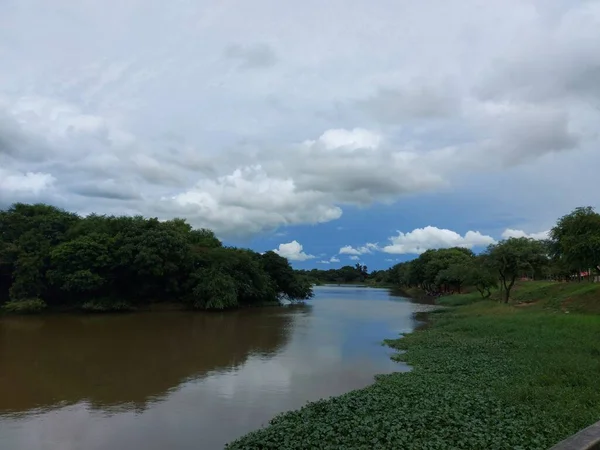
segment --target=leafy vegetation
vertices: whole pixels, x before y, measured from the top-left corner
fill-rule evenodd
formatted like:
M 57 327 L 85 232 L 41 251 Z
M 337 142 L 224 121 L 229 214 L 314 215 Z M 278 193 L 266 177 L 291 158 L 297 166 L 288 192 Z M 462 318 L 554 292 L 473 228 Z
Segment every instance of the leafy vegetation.
M 325 284 L 329 283 L 340 284 L 345 284 L 364 283 L 374 278 L 374 274 L 370 275 L 369 274 L 367 266 L 357 263 L 353 266 L 347 265 L 337 269 L 319 270 L 321 269 L 301 270 L 297 271 L 310 280 L 315 284 Z
M 569 214 L 560 218 L 550 233 L 550 250 L 555 259 L 560 265 L 564 272 L 568 273 L 577 270 L 580 275 L 585 270 L 591 279 L 593 270 L 600 270 L 600 214 L 595 213 L 592 207 L 579 207 Z
M 498 274 L 502 289 L 504 302 L 507 304 L 510 298 L 510 293 L 518 277 L 530 272 L 535 273 L 536 269 L 542 267 L 548 263 L 546 254 L 547 248 L 543 243 L 532 239 L 524 238 L 511 238 L 489 247 L 484 256 L 485 260 L 490 268 Z
M 0 213 L 0 305 L 5 313 L 39 312 L 46 308 L 78 308 L 91 312 L 126 311 L 142 305 L 163 302 L 176 302 L 198 309 L 223 309 L 246 305 L 303 300 L 312 296 L 311 284 L 302 276 L 294 272 L 286 259 L 272 252 L 260 254 L 250 250 L 224 247 L 211 230 L 195 230 L 182 219 L 162 221 L 140 217 L 123 217 L 91 215 L 84 218 L 48 205 L 16 204 Z
M 2 305 L 2 309 L 6 312 L 10 313 L 23 314 L 34 314 L 42 312 L 47 306 L 45 302 L 38 298 L 34 298 L 30 299 L 25 299 L 17 301 L 9 301 Z
M 475 290 L 484 298 L 490 298 L 493 290 L 497 293 L 492 297 L 506 303 L 512 298 L 512 290 L 519 279 L 558 281 L 581 281 L 585 277 L 594 282 L 600 270 L 600 215 L 590 207 L 581 207 L 560 218 L 552 229 L 547 240 L 536 240 L 529 238 L 510 238 L 489 246 L 483 253 L 476 255 L 469 250 L 462 248 L 427 250 L 414 260 L 397 264 L 385 271 L 377 271 L 370 274 L 366 281 L 376 284 L 395 286 L 411 296 L 428 296 L 437 297 L 462 292 L 466 286 L 467 292 Z M 468 301 L 454 299 L 453 302 Z
M 600 392 L 597 388 L 597 376 L 600 371 L 600 316 L 561 313 L 539 307 L 522 308 L 482 299 L 477 293 L 450 296 L 449 298 L 471 298 L 475 303 L 434 313 L 430 327 L 387 343 L 395 348 L 407 352 L 397 355 L 398 359 L 408 362 L 414 369 L 410 372 L 379 376 L 372 386 L 337 397 L 311 403 L 301 409 L 275 417 L 268 427 L 251 433 L 229 445 L 227 449 L 296 449 L 305 448 L 384 449 L 391 448 L 414 449 L 471 449 L 478 448 L 509 449 L 545 449 L 600 418 Z M 515 296 L 522 286 L 516 285 Z
M 510 238 L 490 246 L 480 256 L 461 248 L 428 250 L 412 261 L 400 263 L 385 271 L 374 272 L 367 279 L 396 286 L 410 293 L 422 293 L 437 297 L 438 304 L 455 307 L 435 313 L 431 326 L 397 340 L 387 341 L 389 345 L 401 351 L 396 358 L 412 365 L 412 372 L 378 376 L 374 385 L 337 397 L 310 403 L 302 409 L 276 416 L 266 428 L 251 433 L 228 445 L 228 450 L 320 448 L 371 449 L 401 448 L 406 449 L 544 449 L 600 419 L 600 392 L 597 387 L 600 370 L 600 316 L 580 313 L 600 312 L 600 285 L 592 283 L 564 283 L 582 278 L 584 268 L 590 281 L 594 281 L 593 272 L 600 269 L 600 216 L 590 208 L 578 208 L 559 220 L 546 241 L 523 238 Z

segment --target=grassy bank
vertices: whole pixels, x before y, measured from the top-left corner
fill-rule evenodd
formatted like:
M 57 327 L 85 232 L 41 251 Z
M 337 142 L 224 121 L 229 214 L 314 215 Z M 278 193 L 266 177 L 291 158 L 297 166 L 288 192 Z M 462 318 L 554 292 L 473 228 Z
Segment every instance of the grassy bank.
M 230 445 L 228 449 L 297 449 L 301 448 L 384 449 L 545 449 L 578 430 L 600 419 L 600 316 L 582 311 L 595 311 L 600 301 L 600 286 L 539 283 L 523 283 L 514 292 L 515 304 L 506 305 L 490 300 L 481 301 L 471 294 L 439 299 L 442 304 L 465 304 L 432 314 L 431 327 L 388 343 L 402 352 L 397 356 L 413 366 L 412 372 L 380 376 L 372 386 L 343 395 L 309 404 L 303 408 L 274 418 L 269 427 L 250 434 Z

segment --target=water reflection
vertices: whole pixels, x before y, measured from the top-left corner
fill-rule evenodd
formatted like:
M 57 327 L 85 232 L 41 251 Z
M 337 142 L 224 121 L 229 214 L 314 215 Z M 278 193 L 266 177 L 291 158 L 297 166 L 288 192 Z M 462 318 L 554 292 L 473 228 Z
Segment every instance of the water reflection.
M 279 412 L 300 407 L 308 401 L 339 394 L 371 384 L 374 374 L 408 369 L 404 365 L 390 361 L 391 350 L 381 345 L 382 340 L 412 330 L 418 324 L 413 315 L 424 307 L 393 296 L 384 290 L 342 287 L 319 287 L 310 305 L 297 308 L 266 308 L 220 314 L 158 313 L 95 317 L 53 316 L 44 318 L 0 319 L 0 449 L 23 450 L 122 450 L 134 448 L 156 450 L 168 448 L 187 449 L 219 449 L 228 441 L 262 425 Z
M 21 411 L 75 403 L 84 400 L 93 408 L 108 410 L 123 407 L 143 410 L 149 401 L 155 402 L 186 380 L 203 376 L 210 372 L 231 370 L 245 361 L 250 354 L 267 356 L 277 351 L 288 341 L 294 314 L 310 312 L 310 307 L 306 306 L 302 309 L 272 309 L 268 311 L 250 310 L 219 314 L 173 312 L 99 316 L 64 316 L 4 318 L 0 321 L 0 411 Z

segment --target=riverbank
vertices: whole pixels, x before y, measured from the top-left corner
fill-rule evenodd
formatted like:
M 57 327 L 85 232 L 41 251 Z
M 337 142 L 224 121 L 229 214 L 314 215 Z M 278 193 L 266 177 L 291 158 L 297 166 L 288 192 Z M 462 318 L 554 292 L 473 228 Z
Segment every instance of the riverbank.
M 309 404 L 300 410 L 286 413 L 273 419 L 269 427 L 252 433 L 229 445 L 229 449 L 370 448 L 435 449 L 459 448 L 470 449 L 546 449 L 561 440 L 600 419 L 600 392 L 597 388 L 600 371 L 600 315 L 593 314 L 600 303 L 600 286 L 582 283 L 532 283 L 522 283 L 515 291 L 516 304 L 505 305 L 493 300 L 480 300 L 473 294 L 441 298 L 440 304 L 451 305 L 464 304 L 430 314 L 431 326 L 387 343 L 401 352 L 397 357 L 413 366 L 412 372 L 379 376 L 370 387 Z

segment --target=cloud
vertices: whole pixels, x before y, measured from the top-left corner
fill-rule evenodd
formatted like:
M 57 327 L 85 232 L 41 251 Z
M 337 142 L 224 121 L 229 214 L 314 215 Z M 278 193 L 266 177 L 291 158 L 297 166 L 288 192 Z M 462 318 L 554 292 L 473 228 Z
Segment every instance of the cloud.
M 47 173 L 31 172 L 22 173 L 17 171 L 12 171 L 0 168 L 0 192 L 9 193 L 20 193 L 38 195 L 44 190 L 52 186 L 56 179 L 51 175 Z
M 223 176 L 213 180 L 204 180 L 197 183 L 193 188 L 170 197 L 165 197 L 154 207 L 165 215 L 174 214 L 183 214 L 194 222 L 229 235 L 238 234 L 253 234 L 265 229 L 294 224 L 326 222 L 337 219 L 342 215 L 342 210 L 331 202 L 324 193 L 300 189 L 292 178 L 282 176 L 272 177 L 259 165 L 234 170 L 232 174 Z
M 272 250 L 279 255 L 286 258 L 291 261 L 303 261 L 315 258 L 315 256 L 303 252 L 303 246 L 295 240 L 288 243 L 280 244 L 278 249 Z
M 512 229 L 508 228 L 501 235 L 502 239 L 515 238 L 523 238 L 521 237 L 531 238 L 537 240 L 544 240 L 549 238 L 549 230 L 545 231 L 528 234 L 521 230 Z
M 448 86 L 439 83 L 434 86 L 409 85 L 401 88 L 379 88 L 376 93 L 364 100 L 357 101 L 357 106 L 378 121 L 384 123 L 394 124 L 412 119 L 424 119 L 445 117 L 457 112 L 459 108 L 459 99 L 455 97 L 456 92 Z
M 334 256 L 332 256 L 329 261 L 332 263 L 339 263 L 340 261 L 340 259 Z
M 361 247 L 355 248 L 351 246 L 345 246 L 339 249 L 339 254 L 357 255 L 370 254 L 379 249 L 378 245 L 375 243 L 367 243 L 366 245 Z
M 330 264 L 330 261 L 322 260 L 317 262 L 319 264 Z
M 422 227 L 406 233 L 398 232 L 398 236 L 390 238 L 391 244 L 382 248 L 384 252 L 394 254 L 420 254 L 430 249 L 457 247 L 472 248 L 478 246 L 486 246 L 496 242 L 491 236 L 483 235 L 477 231 L 467 231 L 463 237 L 454 231 L 446 229 L 441 229 L 432 226 Z
M 525 35 L 520 45 L 513 48 L 492 64 L 487 71 L 482 73 L 477 92 L 481 97 L 512 101 L 549 102 L 578 101 L 589 102 L 590 98 L 600 99 L 600 88 L 597 82 L 600 71 L 600 56 L 597 51 L 596 43 L 600 37 L 600 6 L 595 2 L 583 2 L 566 9 L 555 19 L 554 26 L 544 27 L 539 23 Z M 544 75 L 551 72 L 552 76 Z
M 132 184 L 124 180 L 108 179 L 97 183 L 82 183 L 79 185 L 74 185 L 72 188 L 72 192 L 85 197 L 98 198 L 102 198 L 114 200 L 137 200 L 142 199 L 141 195 Z
M 352 260 L 356 261 L 360 260 L 359 256 L 353 255 L 354 256 L 350 256 L 349 259 Z
M 265 44 L 257 44 L 244 46 L 237 44 L 232 44 L 227 46 L 224 53 L 227 58 L 233 59 L 239 61 L 241 69 L 250 69 L 267 68 L 276 64 L 278 59 L 273 49 L 269 46 Z
M 346 150 L 351 152 L 356 150 L 365 149 L 376 150 L 380 145 L 382 140 L 382 136 L 374 132 L 360 128 L 355 128 L 351 130 L 341 129 L 331 129 L 326 131 L 316 140 L 308 140 L 304 142 L 304 145 L 310 148 L 314 147 L 326 150 Z
M 42 0 L 26 2 L 0 3 L 0 23 L 7 46 L 2 49 L 3 63 L 12 70 L 0 73 L 0 156 L 2 201 L 46 201 L 80 212 L 93 207 L 99 212 L 187 218 L 193 225 L 213 228 L 221 237 L 248 236 L 290 225 L 317 224 L 340 219 L 349 205 L 387 204 L 422 193 L 443 192 L 448 196 L 459 195 L 457 186 L 467 185 L 488 201 L 490 211 L 520 215 L 519 226 L 537 230 L 540 214 L 557 216 L 577 198 L 592 198 L 598 180 L 593 168 L 600 164 L 598 122 L 600 55 L 600 6 L 595 2 L 489 0 L 483 9 L 476 0 L 450 5 L 442 0 L 401 4 L 387 0 L 379 6 L 359 0 L 350 8 L 337 7 L 335 24 L 324 6 L 229 2 L 217 4 L 158 5 L 149 12 L 135 0 L 124 0 L 111 9 L 98 0 L 65 4 L 62 13 Z M 546 193 L 549 179 L 557 200 L 540 202 L 540 195 Z M 514 199 L 502 206 L 495 196 Z M 490 189 L 492 176 L 500 189 Z M 576 194 L 571 179 L 578 179 Z M 298 29 L 298 16 L 306 22 Z

